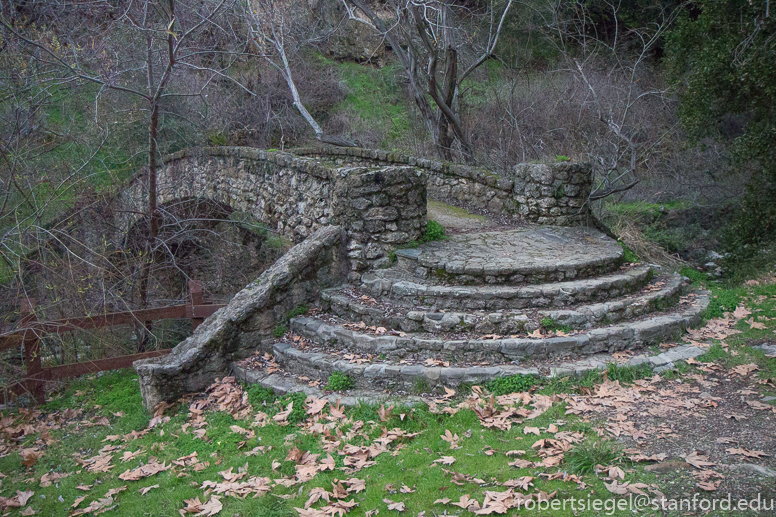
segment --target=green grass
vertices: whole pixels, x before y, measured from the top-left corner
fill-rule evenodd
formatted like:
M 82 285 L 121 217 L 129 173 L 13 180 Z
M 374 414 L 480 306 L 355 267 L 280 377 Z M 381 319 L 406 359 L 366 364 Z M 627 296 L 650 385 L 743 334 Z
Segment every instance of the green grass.
M 632 383 L 633 381 L 648 377 L 652 375 L 652 369 L 648 362 L 637 366 L 621 366 L 614 363 L 608 363 L 605 372 L 607 378 L 612 381 L 619 381 L 623 383 Z
M 114 468 L 105 473 L 90 473 L 77 464 L 73 455 L 89 457 L 106 445 L 105 436 L 144 430 L 150 417 L 142 408 L 136 375 L 130 370 L 76 380 L 44 408 L 46 412 L 62 411 L 67 408 L 81 408 L 86 413 L 50 433 L 53 440 L 33 469 L 24 468 L 16 451 L 0 459 L 0 470 L 8 475 L 0 489 L 0 495 L 9 496 L 28 488 L 36 492 L 29 505 L 41 515 L 65 515 L 76 497 L 87 496 L 81 508 L 111 489 L 128 484 L 128 489 L 116 496 L 116 505 L 110 515 L 175 515 L 189 498 L 209 499 L 200 487 L 205 480 L 222 481 L 219 472 L 246 466 L 249 476 L 266 476 L 274 479 L 295 474 L 294 462 L 285 460 L 292 447 L 326 457 L 324 437 L 299 425 L 306 418 L 303 394 L 280 396 L 256 385 L 246 389 L 253 408 L 273 416 L 293 401 L 292 424 L 284 426 L 271 422 L 264 428 L 251 427 L 251 416 L 241 421 L 224 412 L 209 410 L 204 413 L 207 423 L 204 441 L 181 429 L 188 420 L 188 403 L 172 408 L 166 414 L 172 418 L 136 440 L 114 442 L 123 447 L 114 458 Z M 534 477 L 532 490 L 557 491 L 560 498 L 579 494 L 575 484 L 538 477 L 536 468 L 520 469 L 508 467 L 507 450 L 525 449 L 524 460 L 542 461 L 532 444 L 539 439 L 554 436 L 544 431 L 554 422 L 566 430 L 585 433 L 591 439 L 595 434 L 590 424 L 565 414 L 564 405 L 559 402 L 529 424 L 542 429 L 541 436 L 523 434 L 523 425 L 514 425 L 509 431 L 483 427 L 474 411 L 463 409 L 452 415 L 431 413 L 425 405 L 393 407 L 386 421 L 380 421 L 380 406 L 363 404 L 346 410 L 348 421 L 334 420 L 344 434 L 355 428 L 351 422 L 362 421 L 363 430 L 342 441 L 355 445 L 367 445 L 389 428 L 422 433 L 413 439 L 400 439 L 389 447 L 395 454 L 378 454 L 375 465 L 350 475 L 339 470 L 319 472 L 313 480 L 293 487 L 273 487 L 271 494 L 257 499 L 222 496 L 223 515 L 279 516 L 299 514 L 292 508 L 303 507 L 313 487 L 331 488 L 333 480 L 357 477 L 366 480 L 366 491 L 348 496 L 359 504 L 353 516 L 375 508 L 389 516 L 383 498 L 406 502 L 407 508 L 448 513 L 456 507 L 433 505 L 442 496 L 457 500 L 466 493 L 482 502 L 485 491 L 500 488 L 476 483 L 452 484 L 446 469 L 501 483 L 527 475 Z M 178 467 L 138 481 L 121 481 L 117 475 L 148 461 L 151 455 L 167 463 L 196 451 L 199 459 L 211 464 L 200 472 Z M 47 488 L 28 480 L 52 471 L 74 473 Z M 606 494 L 602 481 L 591 475 L 583 475 L 591 491 Z M 81 422 L 94 416 L 106 416 L 112 425 L 84 427 Z M 456 450 L 441 438 L 447 430 L 460 437 Z M 235 425 L 256 431 L 256 437 L 247 439 L 231 429 Z M 123 463 L 117 459 L 125 451 L 142 451 L 136 459 Z M 450 468 L 431 463 L 443 456 L 454 456 L 455 462 Z M 386 485 L 410 487 L 414 492 L 405 494 L 386 491 Z M 267 447 L 263 454 L 248 457 L 244 453 L 259 445 Z M 649 480 L 638 471 L 627 474 L 630 481 Z M 160 485 L 143 496 L 136 490 L 156 484 Z M 344 467 L 342 455 L 333 454 L 337 468 Z M 75 489 L 79 484 L 94 485 L 88 492 Z M 571 517 L 571 511 L 557 514 Z M 604 460 L 599 453 L 591 458 Z M 113 415 L 122 410 L 123 416 Z
M 661 203 L 651 203 L 644 201 L 623 202 L 606 204 L 606 209 L 617 214 L 630 216 L 634 218 L 648 216 L 650 217 L 661 216 L 671 210 L 676 210 L 689 207 L 690 203 L 685 200 L 674 200 Z
M 601 439 L 582 442 L 576 445 L 570 450 L 567 456 L 567 464 L 572 471 L 579 474 L 593 474 L 597 465 L 601 465 L 605 467 L 613 464 L 621 455 L 619 448 L 614 442 Z
M 572 328 L 570 326 L 557 322 L 550 317 L 546 316 L 541 319 L 541 325 L 545 330 L 549 332 L 553 332 L 558 331 L 567 333 L 571 332 Z
M 114 454 L 114 468 L 104 473 L 90 473 L 76 462 L 74 457 L 90 457 L 107 444 L 106 436 L 145 430 L 151 416 L 142 408 L 137 376 L 131 369 L 75 379 L 43 407 L 43 415 L 30 417 L 32 422 L 62 414 L 66 409 L 78 409 L 84 412 L 49 429 L 45 442 L 38 431 L 21 437 L 20 443 L 29 446 L 38 442 L 45 452 L 33 467 L 25 467 L 16 449 L 0 459 L 0 471 L 7 475 L 0 487 L 0 496 L 7 497 L 27 488 L 36 492 L 28 505 L 40 515 L 65 515 L 77 497 L 88 496 L 82 507 L 101 496 L 109 489 L 127 485 L 129 489 L 116 496 L 116 506 L 108 515 L 175 515 L 187 498 L 209 499 L 200 487 L 205 480 L 222 481 L 220 472 L 247 466 L 248 475 L 278 478 L 295 474 L 294 462 L 285 460 L 292 447 L 326 457 L 324 427 L 310 428 L 303 393 L 282 396 L 255 384 L 245 389 L 254 411 L 244 420 L 210 408 L 203 414 L 207 422 L 204 441 L 182 428 L 188 421 L 188 401 L 166 411 L 170 419 L 138 439 L 115 442 L 123 448 Z M 257 499 L 222 497 L 223 515 L 297 515 L 315 486 L 330 490 L 333 480 L 354 477 L 366 480 L 366 491 L 349 496 L 360 505 L 350 515 L 362 515 L 368 510 L 379 509 L 381 514 L 391 515 L 382 499 L 403 501 L 412 512 L 460 514 L 457 507 L 434 505 L 433 501 L 443 496 L 455 501 L 465 494 L 482 501 L 487 490 L 504 490 L 489 483 L 527 476 L 534 477 L 532 491 L 558 492 L 559 500 L 574 496 L 609 497 L 602 478 L 593 474 L 596 464 L 606 466 L 623 462 L 618 441 L 596 434 L 598 423 L 565 413 L 565 402 L 559 401 L 539 417 L 501 429 L 484 427 L 474 411 L 464 407 L 454 414 L 432 413 L 426 405 L 401 406 L 384 411 L 377 405 L 363 403 L 344 410 L 347 418 L 321 419 L 318 423 L 328 428 L 333 439 L 356 446 L 368 445 L 386 430 L 397 428 L 421 435 L 393 443 L 389 452 L 374 457 L 375 465 L 355 473 L 342 472 L 345 457 L 334 452 L 336 470 L 319 472 L 311 481 L 290 487 L 275 486 L 270 494 Z M 744 319 L 736 325 L 741 332 L 726 338 L 727 347 L 714 343 L 697 362 L 713 362 L 727 369 L 754 361 L 759 367 L 758 378 L 776 378 L 776 361 L 747 345 L 771 337 L 776 326 L 776 284 L 734 286 L 735 295 L 752 313 L 753 321 L 765 323 L 766 329 L 751 328 Z M 496 396 L 513 392 L 554 393 L 581 393 L 605 379 L 627 383 L 653 375 L 647 366 L 627 367 L 610 364 L 605 371 L 591 371 L 577 377 L 542 379 L 532 376 L 514 376 L 493 380 L 484 386 Z M 521 459 L 540 461 L 534 442 L 554 436 L 546 430 L 553 423 L 565 431 L 583 432 L 585 439 L 568 451 L 560 468 L 510 468 L 506 451 L 526 450 Z M 168 463 L 194 452 L 210 465 L 200 472 L 176 468 L 139 481 L 122 481 L 117 475 L 146 462 L 153 456 Z M 271 421 L 264 427 L 252 427 L 253 414 L 259 410 L 272 417 L 293 403 L 288 426 Z M 560 470 L 578 473 L 589 486 L 581 492 L 575 485 L 538 476 Z M 658 481 L 639 464 L 627 464 L 625 481 L 651 483 Z M 692 364 L 661 374 L 664 378 L 692 382 L 697 366 Z M 73 473 L 50 487 L 41 487 L 37 480 L 47 472 Z M 486 484 L 451 482 L 451 471 L 484 479 Z M 122 453 L 140 450 L 140 456 L 123 464 L 117 459 Z M 454 465 L 442 467 L 431 462 L 444 456 L 455 457 Z M 448 432 L 459 437 L 456 449 L 441 437 Z M 235 425 L 257 433 L 250 439 L 231 429 Z M 263 454 L 248 456 L 244 453 L 260 445 L 267 448 Z M 416 491 L 409 493 L 391 492 L 386 485 L 399 489 L 403 484 Z M 136 490 L 156 484 L 160 486 L 142 497 Z M 110 426 L 88 424 L 101 416 L 108 419 Z M 524 426 L 538 427 L 540 435 L 524 434 Z M 0 417 L 20 417 L 20 412 L 5 410 Z M 87 493 L 76 488 L 78 484 L 95 485 Z M 572 511 L 552 513 L 570 517 Z M 460 397 L 449 405 L 457 407 Z M 613 515 L 632 515 L 625 511 Z M 579 513 L 591 517 L 596 513 Z
M 400 69 L 396 64 L 380 68 L 373 68 L 350 62 L 336 62 L 320 57 L 326 63 L 334 67 L 350 92 L 337 109 L 349 112 L 361 120 L 364 125 L 379 128 L 385 135 L 378 147 L 385 149 L 395 149 L 410 131 L 410 116 L 403 86 L 399 83 Z
M 540 381 L 539 377 L 534 375 L 524 375 L 519 374 L 511 376 L 503 377 L 494 379 L 486 383 L 486 388 L 492 393 L 497 396 L 512 393 L 518 393 L 528 391 Z

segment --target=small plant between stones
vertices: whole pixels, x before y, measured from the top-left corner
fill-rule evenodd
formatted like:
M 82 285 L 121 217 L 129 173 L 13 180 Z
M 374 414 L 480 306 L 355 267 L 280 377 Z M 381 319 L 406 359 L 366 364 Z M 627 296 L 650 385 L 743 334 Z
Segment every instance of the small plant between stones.
M 542 317 L 541 324 L 544 329 L 549 332 L 553 332 L 558 331 L 567 333 L 572 331 L 570 326 L 558 323 L 550 317 Z
M 446 240 L 447 238 L 445 228 L 441 224 L 434 220 L 429 220 L 427 223 L 427 228 L 423 235 L 416 241 L 412 241 L 397 248 L 398 249 L 414 249 L 419 247 L 420 245 L 428 242 Z M 389 252 L 389 258 L 392 263 L 395 263 L 397 259 L 394 251 Z
M 355 382 L 350 376 L 342 372 L 335 371 L 330 374 L 325 390 L 334 391 L 344 391 L 352 389 L 355 387 Z
M 287 317 L 289 319 L 299 316 L 306 315 L 309 311 L 309 309 L 307 305 L 301 305 L 288 312 Z

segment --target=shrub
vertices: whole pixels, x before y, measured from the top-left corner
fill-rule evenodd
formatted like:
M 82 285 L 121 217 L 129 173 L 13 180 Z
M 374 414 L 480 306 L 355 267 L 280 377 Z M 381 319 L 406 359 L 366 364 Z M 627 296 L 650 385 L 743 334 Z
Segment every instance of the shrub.
M 638 256 L 626 245 L 622 241 L 618 240 L 618 244 L 622 247 L 623 251 L 623 260 L 627 263 L 636 263 L 640 262 Z
M 445 228 L 438 222 L 430 219 L 427 223 L 427 227 L 425 232 L 420 239 L 420 243 L 424 243 L 434 241 L 443 240 L 447 238 Z
M 309 309 L 307 305 L 300 305 L 288 313 L 287 318 L 289 319 L 293 318 L 297 316 L 306 315 L 309 311 Z

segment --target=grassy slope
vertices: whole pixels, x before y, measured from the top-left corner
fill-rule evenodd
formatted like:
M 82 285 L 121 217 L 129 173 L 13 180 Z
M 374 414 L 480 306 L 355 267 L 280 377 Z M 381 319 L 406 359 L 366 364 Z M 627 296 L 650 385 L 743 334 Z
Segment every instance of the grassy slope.
M 226 412 L 207 411 L 207 440 L 196 439 L 181 430 L 187 419 L 186 404 L 168 410 L 171 420 L 139 439 L 127 442 L 114 460 L 115 467 L 108 473 L 94 474 L 80 468 L 72 455 L 92 456 L 106 444 L 105 436 L 145 429 L 150 417 L 142 408 L 135 374 L 128 370 L 79 379 L 48 403 L 45 412 L 81 407 L 86 413 L 59 430 L 51 431 L 52 442 L 34 468 L 26 469 L 16 451 L 0 459 L 0 471 L 10 476 L 3 480 L 0 495 L 8 497 L 18 490 L 34 489 L 35 495 L 30 504 L 41 515 L 66 515 L 69 506 L 78 496 L 88 496 L 82 507 L 112 488 L 128 485 L 129 489 L 119 495 L 112 515 L 171 515 L 184 506 L 183 500 L 199 496 L 203 502 L 208 498 L 199 487 L 206 480 L 222 481 L 218 473 L 233 467 L 235 471 L 247 463 L 249 476 L 258 475 L 275 479 L 294 473 L 294 463 L 284 459 L 292 447 L 318 454 L 323 452 L 321 438 L 296 426 L 281 426 L 274 423 L 255 429 L 258 436 L 242 444 L 243 436 L 230 430 L 231 424 L 251 428 L 251 421 L 236 421 Z M 574 483 L 541 479 L 537 474 L 557 472 L 557 468 L 510 469 L 505 451 L 520 449 L 528 451 L 522 459 L 540 460 L 531 446 L 539 437 L 522 433 L 525 425 L 543 428 L 563 420 L 562 430 L 584 432 L 588 444 L 597 439 L 593 423 L 564 412 L 565 403 L 557 403 L 537 419 L 513 426 L 509 431 L 484 428 L 472 410 L 462 410 L 453 416 L 430 413 L 426 407 L 395 408 L 389 421 L 381 423 L 377 407 L 365 405 L 347 410 L 350 421 L 362 420 L 371 440 L 380 435 L 382 429 L 400 428 L 410 432 L 423 431 L 417 438 L 400 442 L 407 446 L 394 455 L 384 453 L 377 457 L 377 465 L 358 472 L 354 476 L 366 480 L 366 491 L 352 496 L 359 505 L 350 515 L 358 515 L 375 508 L 387 513 L 384 498 L 407 503 L 407 515 L 415 515 L 422 510 L 439 512 L 457 507 L 434 505 L 435 500 L 444 496 L 455 501 L 465 493 L 482 501 L 485 490 L 505 490 L 495 485 L 454 484 L 440 466 L 431 463 L 445 454 L 457 458 L 450 470 L 501 483 L 524 476 L 536 476 L 532 490 L 558 491 L 557 498 L 610 496 L 601 478 L 589 473 L 582 476 L 589 489 L 579 491 Z M 743 319 L 736 326 L 742 333 L 727 338 L 727 349 L 715 344 L 699 361 L 714 361 L 727 368 L 755 361 L 760 367 L 759 378 L 776 378 L 776 360 L 743 345 L 752 339 L 772 338 L 776 319 L 776 283 L 716 291 L 718 296 L 732 296 L 748 305 L 756 321 L 765 322 L 767 329 L 754 329 Z M 334 479 L 348 479 L 351 475 L 334 470 L 319 473 L 312 481 L 291 488 L 275 487 L 269 495 L 256 499 L 221 498 L 224 508 L 220 515 L 297 515 L 293 508 L 303 506 L 313 487 L 330 488 Z M 136 482 L 122 482 L 117 475 L 146 461 L 151 456 L 167 462 L 194 452 L 211 465 L 201 472 L 170 470 Z M 596 373 L 581 379 L 556 380 L 533 388 L 545 393 L 573 393 L 602 381 Z M 654 483 L 658 479 L 639 465 L 620 460 L 628 481 Z M 651 374 L 647 371 L 610 367 L 608 377 L 626 382 Z M 50 471 L 76 473 L 44 489 L 33 480 Z M 684 364 L 679 371 L 663 375 L 691 382 L 698 369 Z M 255 408 L 275 415 L 288 401 L 276 401 L 263 408 L 252 395 Z M 449 444 L 440 437 L 448 430 L 461 437 L 459 449 L 451 450 Z M 110 420 L 110 427 L 84 425 L 87 417 L 104 416 Z M 124 463 L 117 461 L 122 451 L 144 450 L 137 459 Z M 243 453 L 258 445 L 273 447 L 263 455 L 248 457 Z M 142 497 L 137 491 L 141 487 L 160 485 Z M 416 491 L 410 493 L 393 493 L 404 484 Z M 75 488 L 82 484 L 95 486 L 87 493 Z M 31 446 L 39 437 L 37 433 L 24 438 Z M 522 390 L 530 386 L 521 380 L 512 386 Z M 775 394 L 774 388 L 763 385 L 762 394 Z M 338 468 L 342 466 L 343 457 L 334 453 Z M 358 437 L 351 442 L 358 445 L 370 443 Z M 281 463 L 276 471 L 271 470 L 274 461 Z M 574 515 L 570 510 L 552 515 Z M 344 424 L 341 429 L 346 432 L 352 425 Z M 540 438 L 553 438 L 544 431 Z M 626 510 L 613 515 L 631 515 Z M 598 515 L 593 511 L 577 515 Z

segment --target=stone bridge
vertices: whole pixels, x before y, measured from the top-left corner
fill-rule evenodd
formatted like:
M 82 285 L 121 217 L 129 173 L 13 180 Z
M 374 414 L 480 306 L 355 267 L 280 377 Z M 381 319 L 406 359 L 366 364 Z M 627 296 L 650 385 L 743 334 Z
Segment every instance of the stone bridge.
M 498 175 L 486 170 L 366 149 L 300 149 L 292 152 L 266 151 L 243 147 L 185 149 L 166 158 L 157 178 L 160 205 L 187 199 L 204 199 L 247 214 L 298 244 L 195 331 L 168 356 L 134 364 L 141 378 L 141 388 L 147 408 L 188 391 L 202 390 L 216 377 L 232 373 L 234 360 L 259 349 L 284 356 L 276 347 L 278 330 L 289 324 L 288 315 L 301 305 L 319 304 L 326 289 L 365 281 L 368 271 L 395 271 L 401 277 L 406 258 L 401 251 L 398 266 L 391 267 L 391 251 L 419 238 L 425 232 L 427 197 L 519 221 L 558 226 L 586 226 L 591 218 L 587 200 L 592 182 L 590 166 L 567 163 L 517 165 L 507 174 Z M 618 265 L 622 251 L 613 241 L 588 228 L 577 228 L 567 237 L 562 229 L 522 236 L 518 249 L 540 240 L 549 242 L 548 258 L 571 253 L 577 259 L 586 255 L 569 247 L 573 241 L 584 247 L 605 245 L 614 250 L 602 260 L 597 250 L 583 266 L 561 267 L 562 275 L 603 273 Z M 453 267 L 454 263 L 433 267 L 432 275 L 444 272 L 445 279 L 464 271 L 463 283 L 533 282 L 554 279 L 553 267 L 522 264 L 530 256 L 514 256 L 511 265 L 496 264 L 495 277 L 489 273 L 494 257 L 512 254 L 504 250 L 484 250 L 486 265 Z M 114 213 L 119 214 L 118 229 L 127 236 L 145 212 L 147 187 L 144 175 L 136 177 L 118 196 Z M 450 247 L 468 254 L 469 245 L 450 241 Z M 429 275 L 411 265 L 409 274 Z M 517 237 L 504 233 L 505 243 Z M 532 267 L 542 272 L 533 280 Z M 504 297 L 500 294 L 483 293 L 487 297 Z
M 350 148 L 300 149 L 291 152 L 267 151 L 245 147 L 188 148 L 166 157 L 157 177 L 159 206 L 189 198 L 210 200 L 249 214 L 270 229 L 298 244 L 318 228 L 333 224 L 341 226 L 347 235 L 346 245 L 353 272 L 386 265 L 390 251 L 421 236 L 426 226 L 426 196 L 450 203 L 541 224 L 562 225 L 586 225 L 590 215 L 587 199 L 591 186 L 590 165 L 566 163 L 516 165 L 510 174 L 500 176 L 483 169 L 416 158 L 375 150 Z M 114 246 L 122 248 L 126 236 L 146 210 L 147 181 L 145 175 L 139 175 L 119 194 L 114 211 L 118 217 Z

